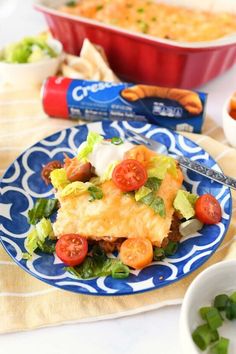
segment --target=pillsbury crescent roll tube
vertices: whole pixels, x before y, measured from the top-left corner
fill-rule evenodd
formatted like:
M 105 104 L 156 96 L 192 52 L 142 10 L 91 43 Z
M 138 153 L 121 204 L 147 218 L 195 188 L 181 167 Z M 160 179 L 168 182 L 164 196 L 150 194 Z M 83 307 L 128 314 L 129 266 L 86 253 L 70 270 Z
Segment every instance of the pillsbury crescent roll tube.
M 200 133 L 204 117 L 207 94 L 183 89 L 125 83 L 115 83 L 109 82 L 80 80 L 58 77 L 51 77 L 46 80 L 42 90 L 42 97 L 44 110 L 49 116 L 68 119 L 82 119 L 90 122 L 100 120 L 118 120 L 141 121 L 148 122 L 168 128 L 176 130 L 183 130 L 193 132 Z

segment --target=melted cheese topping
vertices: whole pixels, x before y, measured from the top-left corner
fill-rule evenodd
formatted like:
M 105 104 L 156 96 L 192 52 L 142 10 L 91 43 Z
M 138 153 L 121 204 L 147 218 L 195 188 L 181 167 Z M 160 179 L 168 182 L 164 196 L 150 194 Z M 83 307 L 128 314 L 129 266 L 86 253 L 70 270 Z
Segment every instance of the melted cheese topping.
M 112 25 L 121 27 L 135 32 L 139 32 L 162 38 L 180 41 L 194 42 L 214 40 L 230 34 L 236 31 L 236 16 L 232 14 L 222 12 L 214 13 L 169 5 L 159 2 L 148 0 L 80 0 L 77 5 L 72 7 L 66 6 L 60 7 L 60 10 L 70 14 L 82 16 L 100 21 Z
M 122 237 L 127 238 L 140 237 L 150 239 L 154 245 L 160 246 L 164 238 L 168 236 L 174 210 L 173 203 L 175 197 L 182 184 L 183 178 L 182 172 L 178 168 L 178 177 L 176 178 L 167 173 L 157 193 L 164 200 L 166 211 L 166 217 L 162 217 L 154 212 L 150 207 L 142 203 L 138 203 L 131 197 L 121 192 L 111 180 L 103 183 L 101 187 L 104 195 L 102 199 L 89 202 L 87 193 L 79 196 L 70 196 L 62 198 L 58 192 L 58 197 L 61 207 L 58 212 L 57 219 L 53 226 L 56 237 L 59 237 L 64 234 L 71 233 L 77 233 L 87 238 L 98 240 L 108 238 L 106 237 L 118 238 Z

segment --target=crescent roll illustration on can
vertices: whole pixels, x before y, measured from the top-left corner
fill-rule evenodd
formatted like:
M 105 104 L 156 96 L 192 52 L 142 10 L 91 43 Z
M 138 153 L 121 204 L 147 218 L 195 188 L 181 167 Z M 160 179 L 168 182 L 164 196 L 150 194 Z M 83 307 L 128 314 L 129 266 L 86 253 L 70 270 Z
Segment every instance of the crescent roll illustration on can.
M 147 97 L 167 99 L 172 100 L 177 102 L 185 108 L 189 113 L 193 115 L 197 115 L 201 113 L 203 109 L 202 103 L 198 93 L 193 91 L 174 88 L 170 88 L 154 86 L 142 85 L 137 85 L 124 89 L 121 93 L 122 97 L 132 102 L 136 101 L 139 99 L 147 98 Z

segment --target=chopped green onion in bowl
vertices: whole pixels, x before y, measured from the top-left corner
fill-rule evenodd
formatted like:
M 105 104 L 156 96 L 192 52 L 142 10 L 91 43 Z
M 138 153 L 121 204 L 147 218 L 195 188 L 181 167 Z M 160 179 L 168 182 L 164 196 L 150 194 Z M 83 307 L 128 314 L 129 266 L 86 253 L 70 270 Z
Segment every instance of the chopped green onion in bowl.
M 194 342 L 202 351 L 207 349 L 206 348 L 209 346 L 210 343 L 214 342 L 219 338 L 218 333 L 216 330 L 211 330 L 211 329 L 207 324 L 203 324 L 203 325 L 198 326 L 192 334 L 192 337 Z
M 206 315 L 210 308 L 216 308 L 217 318 L 220 314 L 221 318 L 218 324 L 223 320 L 222 326 L 220 326 L 215 330 L 218 332 L 219 338 L 216 342 L 210 342 L 206 349 L 205 354 L 218 354 L 222 351 L 216 351 L 218 347 L 221 348 L 221 344 L 216 344 L 221 341 L 221 336 L 229 339 L 229 344 L 222 353 L 227 354 L 231 354 L 235 353 L 236 343 L 235 330 L 236 320 L 234 319 L 229 320 L 226 316 L 226 310 L 232 315 L 234 312 L 234 306 L 231 302 L 236 303 L 236 259 L 228 259 L 209 266 L 193 279 L 189 279 L 189 286 L 183 300 L 180 316 L 179 329 L 181 348 L 181 353 L 186 354 L 199 354 L 203 352 L 196 344 L 193 339 L 192 336 L 197 327 L 204 325 L 209 326 L 206 319 Z
M 0 49 L 0 74 L 2 82 L 13 85 L 13 86 L 21 89 L 26 87 L 30 87 L 42 84 L 45 79 L 56 74 L 58 72 L 63 56 L 63 48 L 62 43 L 57 40 L 44 35 L 40 35 L 33 37 L 27 37 L 16 43 L 12 43 Z
M 0 61 L 8 63 L 16 64 L 33 63 L 50 58 L 54 58 L 58 56 L 57 51 L 49 43 L 48 39 L 44 35 L 39 36 L 29 37 L 24 37 L 21 41 L 14 43 L 9 44 L 2 49 L 1 54 Z
M 227 303 L 229 299 L 228 295 L 224 294 L 220 294 L 216 296 L 214 300 L 214 308 L 215 306 L 218 310 L 222 311 L 225 310 Z
M 222 337 L 221 337 L 219 341 L 210 349 L 210 354 L 227 354 L 228 352 L 229 343 L 229 339 Z
M 219 329 L 223 324 L 225 320 L 236 320 L 236 292 L 234 292 L 229 295 L 225 294 L 220 294 L 216 295 L 212 302 L 212 306 L 203 307 L 199 309 L 199 314 L 204 323 L 197 327 L 192 333 L 192 338 L 197 347 L 201 350 L 205 350 L 209 347 L 209 353 L 214 354 L 229 354 L 228 350 L 229 346 L 229 338 L 219 337 Z M 217 342 L 212 346 L 210 345 L 214 342 Z

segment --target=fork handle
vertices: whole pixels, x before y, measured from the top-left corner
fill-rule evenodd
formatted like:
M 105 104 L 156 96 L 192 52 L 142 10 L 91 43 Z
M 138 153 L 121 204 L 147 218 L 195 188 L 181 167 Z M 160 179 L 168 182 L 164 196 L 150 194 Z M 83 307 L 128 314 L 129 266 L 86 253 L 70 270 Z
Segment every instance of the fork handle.
M 236 179 L 233 178 L 225 175 L 223 173 L 219 172 L 207 167 L 204 165 L 193 161 L 188 158 L 181 156 L 175 156 L 175 157 L 178 161 L 180 165 L 188 169 L 198 173 L 211 179 L 227 186 L 231 188 L 236 190 Z

